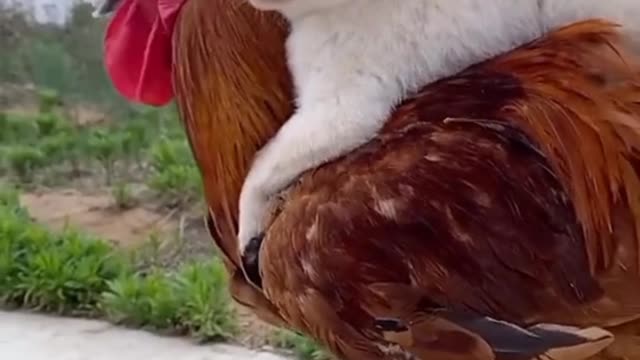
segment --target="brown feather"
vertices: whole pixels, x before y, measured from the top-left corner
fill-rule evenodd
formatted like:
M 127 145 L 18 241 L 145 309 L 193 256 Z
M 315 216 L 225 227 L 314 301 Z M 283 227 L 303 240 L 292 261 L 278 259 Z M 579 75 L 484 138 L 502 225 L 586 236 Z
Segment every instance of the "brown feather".
M 632 215 L 635 204 L 626 197 L 634 193 L 639 174 L 632 168 L 639 134 L 631 131 L 640 120 L 636 104 L 615 95 L 639 81 L 633 75 L 638 69 L 631 56 L 624 56 L 612 26 L 597 21 L 572 26 L 535 43 L 430 86 L 398 109 L 382 135 L 376 140 L 341 159 L 309 173 L 294 190 L 266 236 L 262 256 L 265 292 L 287 321 L 292 321 L 350 360 L 342 341 L 322 335 L 339 326 L 319 319 L 304 320 L 309 312 L 300 296 L 318 293 L 343 322 L 370 339 L 369 358 L 385 358 L 376 345 L 383 341 L 368 332 L 376 316 L 403 316 L 409 322 L 421 311 L 415 300 L 418 295 L 450 309 L 475 312 L 523 325 L 541 322 L 567 323 L 579 326 L 613 325 L 636 318 L 640 312 L 640 293 L 627 288 L 637 282 L 637 249 L 625 264 L 619 256 L 620 244 L 637 239 L 635 230 L 624 234 L 630 239 L 618 238 L 613 218 L 615 208 Z M 413 288 L 416 296 L 401 295 L 394 290 L 374 291 L 377 282 Z M 626 113 L 626 127 L 620 127 L 620 113 Z M 626 80 L 603 84 L 602 77 Z M 637 217 L 629 216 L 631 228 L 635 228 Z M 624 285 L 627 293 L 618 291 Z
M 257 14 L 244 6 L 227 9 L 228 0 L 190 0 L 180 16 L 175 42 L 175 80 L 178 100 L 192 146 L 201 169 L 212 217 L 211 229 L 232 273 L 232 292 L 237 300 L 252 307 L 268 321 L 284 324 L 310 334 L 344 359 L 424 358 L 428 354 L 442 359 L 489 358 L 484 341 L 472 332 L 471 348 L 446 346 L 471 333 L 432 312 L 434 305 L 456 312 L 471 311 L 526 326 L 539 322 L 608 326 L 630 322 L 640 315 L 640 292 L 635 289 L 638 279 L 638 126 L 640 119 L 638 65 L 610 24 L 594 21 L 571 26 L 535 43 L 430 86 L 396 110 L 380 137 L 349 155 L 306 174 L 300 185 L 290 190 L 267 235 L 261 257 L 266 295 L 246 283 L 239 272 L 235 243 L 237 196 L 250 159 L 291 112 L 291 88 L 282 51 L 285 29 L 280 18 Z M 374 321 L 379 316 L 396 316 L 410 325 L 410 333 L 394 337 L 375 328 Z M 612 354 L 630 354 L 635 350 L 622 344 Z M 635 327 L 623 325 L 615 331 L 633 333 Z M 606 345 L 594 342 L 589 351 Z
M 275 16 L 256 13 L 248 4 L 240 3 L 230 8 L 228 0 L 188 1 L 181 12 L 174 39 L 174 51 L 175 55 L 174 80 L 179 108 L 199 166 L 206 181 L 204 185 L 207 199 L 217 217 L 216 224 L 225 242 L 229 240 L 234 244 L 221 244 L 235 264 L 237 257 L 234 250 L 237 214 L 237 200 L 243 180 L 254 154 L 280 126 L 291 112 L 291 85 L 284 58 L 284 46 L 266 46 L 262 44 L 283 44 L 286 33 L 285 24 Z
M 583 225 L 592 272 L 606 270 L 611 267 L 616 248 L 612 216 L 614 207 L 621 202 L 635 215 L 636 242 L 640 243 L 640 211 L 638 177 L 632 162 L 637 161 L 640 144 L 640 133 L 637 108 L 640 92 L 627 84 L 639 84 L 637 59 L 625 54 L 621 39 L 614 26 L 596 22 L 588 22 L 575 25 L 537 43 L 535 47 L 518 55 L 538 59 L 526 71 L 516 72 L 508 62 L 520 62 L 518 58 L 504 57 L 493 64 L 498 72 L 511 71 L 521 80 L 527 97 L 508 106 L 518 118 L 518 125 L 537 140 L 563 184 L 569 191 L 578 217 Z M 640 268 L 637 262 L 629 265 L 637 272 Z M 557 41 L 569 37 L 571 41 Z M 563 105 L 570 101 L 571 107 Z
M 284 41 L 286 30 L 284 21 L 274 15 L 260 14 L 242 1 L 229 7 L 229 0 L 194 0 L 185 2 L 178 19 L 174 36 L 174 83 L 177 101 L 192 149 L 204 180 L 205 195 L 210 208 L 209 229 L 224 258 L 231 277 L 231 294 L 238 302 L 251 307 L 262 319 L 279 326 L 283 325 L 282 319 L 261 292 L 252 287 L 238 270 L 239 259 L 236 248 L 237 200 L 243 179 L 254 154 L 277 130 L 291 112 L 291 81 L 284 60 Z

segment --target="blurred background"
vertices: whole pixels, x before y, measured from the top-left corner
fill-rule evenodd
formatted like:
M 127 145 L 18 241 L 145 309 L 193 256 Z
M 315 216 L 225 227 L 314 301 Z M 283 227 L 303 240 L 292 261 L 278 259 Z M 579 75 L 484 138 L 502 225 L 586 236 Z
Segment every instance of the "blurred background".
M 91 3 L 69 0 L 0 0 L 0 306 L 5 309 L 28 309 L 42 312 L 102 319 L 115 323 L 199 340 L 235 343 L 254 348 L 286 349 L 301 359 L 324 359 L 328 357 L 312 343 L 297 335 L 273 329 L 259 322 L 248 312 L 235 306 L 228 297 L 225 274 L 203 222 L 204 207 L 200 178 L 174 107 L 150 108 L 129 104 L 114 91 L 104 71 L 102 60 L 102 36 L 107 19 L 93 19 Z

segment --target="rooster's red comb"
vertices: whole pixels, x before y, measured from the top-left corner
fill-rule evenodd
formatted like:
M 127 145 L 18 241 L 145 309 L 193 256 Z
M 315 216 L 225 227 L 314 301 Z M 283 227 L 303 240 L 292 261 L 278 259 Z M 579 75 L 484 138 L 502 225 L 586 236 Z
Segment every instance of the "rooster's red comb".
M 173 99 L 173 88 L 171 79 L 172 55 L 172 45 L 171 41 L 176 19 L 181 7 L 186 0 L 122 0 L 108 26 L 105 38 L 105 63 L 107 72 L 115 87 L 123 96 L 132 101 L 157 106 L 164 105 Z

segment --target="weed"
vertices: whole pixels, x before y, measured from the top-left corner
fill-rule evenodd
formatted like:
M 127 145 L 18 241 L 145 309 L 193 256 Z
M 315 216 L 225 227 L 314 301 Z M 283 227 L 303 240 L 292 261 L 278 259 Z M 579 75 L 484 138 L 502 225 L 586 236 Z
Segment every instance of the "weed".
M 19 191 L 15 186 L 7 184 L 0 182 L 0 208 L 5 210 L 14 208 L 19 207 Z
M 182 325 L 186 326 L 188 332 L 202 340 L 222 340 L 230 338 L 237 332 L 237 321 L 227 289 L 227 273 L 221 261 L 216 260 L 207 262 L 188 264 L 182 267 L 175 276 L 176 288 L 181 298 L 180 316 Z
M 41 227 L 31 223 L 28 218 L 17 213 L 12 217 L 4 212 L 0 228 L 0 245 L 3 257 L 0 261 L 0 278 L 3 279 L 1 288 L 4 302 L 38 310 L 62 313 L 91 313 L 99 301 L 100 293 L 106 289 L 107 281 L 118 276 L 127 270 L 127 264 L 119 259 L 108 244 L 68 230 L 58 235 L 51 234 Z
M 40 113 L 49 113 L 62 106 L 63 106 L 63 103 L 59 93 L 54 90 L 50 89 L 42 89 L 38 92 L 39 102 L 39 109 Z
M 150 124 L 136 119 L 127 122 L 125 126 L 120 130 L 124 133 L 122 140 L 122 147 L 123 155 L 134 162 L 138 169 L 142 169 L 143 165 L 143 150 L 147 147 L 151 137 Z
M 135 260 L 138 268 L 143 269 L 153 268 L 161 265 L 160 264 L 162 254 L 163 240 L 160 233 L 157 229 L 153 229 L 148 236 L 147 241 L 140 246 L 135 252 L 136 258 Z
M 30 119 L 32 118 L 22 115 L 4 113 L 0 113 L 0 143 L 5 144 L 11 144 L 29 142 L 33 141 L 37 137 L 38 131 L 37 125 Z
M 174 199 L 178 199 L 178 202 L 184 203 L 190 200 L 195 200 L 202 192 L 202 182 L 200 174 L 196 168 L 188 165 L 169 165 L 152 175 L 149 181 L 149 185 L 152 189 L 165 196 Z
M 71 133 L 66 131 L 61 131 L 42 139 L 39 144 L 40 150 L 45 154 L 46 154 L 51 163 L 60 163 L 68 160 L 75 159 L 80 151 L 80 145 L 78 142 L 78 138 Z
M 38 133 L 40 137 L 50 136 L 65 130 L 69 128 L 69 123 L 64 119 L 52 112 L 42 112 L 35 117 L 35 122 L 38 129 Z
M 132 326 L 139 326 L 150 327 L 157 330 L 165 330 L 177 327 L 180 302 L 178 300 L 174 285 L 169 276 L 160 270 L 156 269 L 146 276 L 123 276 L 110 282 L 108 290 L 102 294 L 101 307 L 109 319 L 115 322 Z
M 111 190 L 112 196 L 118 209 L 124 210 L 132 208 L 136 205 L 136 199 L 133 194 L 128 183 L 121 182 L 114 186 Z
M 202 340 L 221 340 L 230 338 L 237 330 L 235 317 L 226 288 L 227 284 L 225 269 L 219 260 L 186 265 L 175 274 L 164 272 L 157 267 L 145 276 L 125 276 L 110 282 L 108 291 L 103 294 L 101 307 L 112 321 L 133 326 L 142 326 L 160 330 L 170 330 L 188 333 Z
M 10 167 L 22 182 L 28 183 L 33 180 L 34 172 L 37 168 L 42 167 L 46 162 L 46 157 L 39 149 L 31 146 L 25 146 L 15 145 L 5 150 L 6 159 Z
M 277 330 L 274 334 L 271 340 L 272 345 L 279 348 L 291 350 L 300 360 L 333 360 L 334 358 L 314 341 L 302 335 L 286 330 Z
M 86 144 L 89 154 L 97 160 L 98 160 L 103 168 L 105 175 L 105 181 L 107 185 L 111 185 L 114 173 L 115 163 L 121 148 L 121 139 L 112 133 L 107 132 L 105 129 L 99 129 L 92 132 L 89 136 Z
M 126 253 L 119 252 L 106 242 L 92 238 L 70 229 L 57 233 L 51 233 L 43 227 L 32 222 L 27 213 L 20 208 L 16 191 L 8 187 L 2 187 L 0 194 L 0 305 L 15 306 L 56 313 L 104 316 L 115 322 L 135 326 L 141 326 L 176 333 L 187 333 L 204 340 L 217 340 L 226 339 L 236 333 L 236 320 L 227 290 L 227 280 L 225 268 L 219 259 L 185 265 L 175 273 L 158 267 L 151 268 L 147 273 L 135 272 L 131 259 Z
M 184 139 L 178 140 L 163 138 L 152 146 L 151 151 L 151 163 L 153 171 L 149 182 L 150 187 L 158 192 L 170 197 L 181 199 L 182 201 L 191 200 L 199 197 L 202 193 L 202 183 L 201 176 L 195 164 L 188 145 Z

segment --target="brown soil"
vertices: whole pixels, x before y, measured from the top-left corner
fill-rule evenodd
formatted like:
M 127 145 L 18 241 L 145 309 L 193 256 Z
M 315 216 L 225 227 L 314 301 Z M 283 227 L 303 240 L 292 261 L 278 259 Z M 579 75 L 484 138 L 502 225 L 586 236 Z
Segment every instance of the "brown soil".
M 76 124 L 83 126 L 92 125 L 97 125 L 101 123 L 105 122 L 109 120 L 105 114 L 97 108 L 87 105 L 79 104 L 69 106 L 67 111 Z
M 121 210 L 116 208 L 110 195 L 106 194 L 85 194 L 73 189 L 66 190 L 49 190 L 36 193 L 26 193 L 21 196 L 21 204 L 26 207 L 33 218 L 37 221 L 44 224 L 53 230 L 59 230 L 67 226 L 85 231 L 91 234 L 125 247 L 137 246 L 145 242 L 152 236 L 166 237 L 175 235 L 177 228 L 176 223 L 169 216 L 152 211 L 143 207 Z

